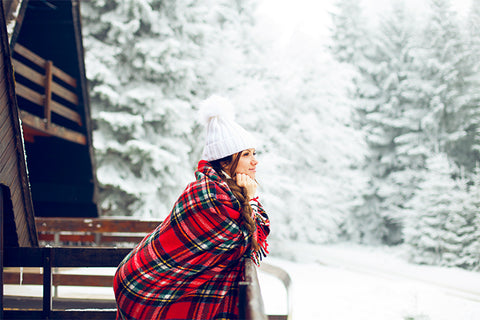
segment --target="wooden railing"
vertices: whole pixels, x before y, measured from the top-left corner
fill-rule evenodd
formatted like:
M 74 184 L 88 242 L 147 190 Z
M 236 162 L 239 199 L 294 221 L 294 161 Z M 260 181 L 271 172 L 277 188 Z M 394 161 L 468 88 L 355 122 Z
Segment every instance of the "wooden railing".
M 73 109 L 80 107 L 79 98 L 75 92 L 77 87 L 77 82 L 74 78 L 58 68 L 54 66 L 52 61 L 46 60 L 29 50 L 25 47 L 17 43 L 14 48 L 15 57 L 12 60 L 15 72 L 17 76 L 15 88 L 17 96 L 22 97 L 34 105 L 43 109 L 42 116 L 35 115 L 25 109 L 19 102 L 20 114 L 23 124 L 31 130 L 26 130 L 25 136 L 26 140 L 33 139 L 37 135 L 42 135 L 55 136 L 81 144 L 86 144 L 86 139 L 85 135 L 76 131 L 52 122 L 52 112 L 72 122 L 79 126 L 82 126 L 82 117 Z
M 111 304 L 105 309 L 97 306 L 95 311 L 87 310 L 78 311 L 54 310 L 52 304 L 54 295 L 52 291 L 57 286 L 73 286 L 112 287 L 113 275 L 81 275 L 64 274 L 57 272 L 57 268 L 72 267 L 78 268 L 85 267 L 116 267 L 133 246 L 160 223 L 160 221 L 145 221 L 123 218 L 119 219 L 105 218 L 88 219 L 80 218 L 36 218 L 36 226 L 40 242 L 55 247 L 29 248 L 6 248 L 4 261 L 7 268 L 3 274 L 4 284 L 26 284 L 43 285 L 43 306 L 41 310 L 5 310 L 5 319 L 78 319 L 114 319 L 114 312 L 111 308 Z M 240 311 L 242 315 L 242 319 L 263 320 L 267 319 L 263 307 L 263 302 L 257 277 L 256 268 L 249 259 L 246 264 L 245 282 L 240 283 Z M 34 272 L 26 269 L 20 274 L 19 267 L 31 267 L 44 268 L 41 274 L 38 269 Z M 288 319 L 287 315 L 268 316 L 268 319 Z M 120 244 L 126 248 L 108 248 L 104 245 Z
M 39 242 L 44 245 L 61 246 L 120 246 L 133 248 L 138 243 L 150 232 L 156 228 L 162 221 L 157 221 L 120 218 L 50 218 L 38 217 L 35 219 Z
M 43 247 L 39 248 L 4 248 L 4 267 L 40 267 L 44 269 L 41 275 L 43 288 L 43 300 L 42 309 L 38 310 L 25 306 L 20 310 L 17 309 L 3 308 L 3 315 L 5 319 L 115 319 L 116 311 L 111 309 L 81 310 L 67 310 L 54 310 L 52 307 L 53 297 L 52 293 L 53 279 L 52 269 L 66 267 L 113 267 L 117 266 L 125 256 L 132 250 L 128 248 L 116 249 L 118 248 L 92 248 Z M 4 276 L 4 283 L 8 283 L 8 277 Z M 88 278 L 84 277 L 81 281 L 85 281 Z M 112 285 L 111 281 L 108 286 Z

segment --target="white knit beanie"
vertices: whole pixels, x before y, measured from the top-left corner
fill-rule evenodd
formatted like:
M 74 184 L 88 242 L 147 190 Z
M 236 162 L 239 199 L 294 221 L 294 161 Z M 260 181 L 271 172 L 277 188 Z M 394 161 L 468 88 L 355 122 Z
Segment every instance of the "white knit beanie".
M 252 135 L 234 121 L 234 107 L 228 99 L 216 95 L 212 95 L 200 104 L 200 114 L 202 119 L 206 124 L 206 142 L 202 157 L 203 160 L 210 161 L 217 160 L 250 148 L 256 148 L 256 142 Z

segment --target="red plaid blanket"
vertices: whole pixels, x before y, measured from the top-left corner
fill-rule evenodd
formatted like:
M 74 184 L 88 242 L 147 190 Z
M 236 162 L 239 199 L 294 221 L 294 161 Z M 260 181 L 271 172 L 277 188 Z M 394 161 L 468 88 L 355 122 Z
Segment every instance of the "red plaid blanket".
M 248 231 L 240 224 L 240 205 L 227 185 L 205 161 L 201 161 L 196 172 L 196 181 L 190 183 L 174 205 L 172 211 L 162 224 L 140 242 L 138 246 L 123 260 L 117 270 L 114 281 L 114 288 L 118 309 L 117 319 L 238 319 L 238 284 L 242 279 L 244 272 L 244 258 L 249 255 L 256 258 L 266 253 L 266 237 L 269 232 L 268 218 L 259 204 L 255 210 L 259 242 L 264 250 L 254 253 L 250 252 Z

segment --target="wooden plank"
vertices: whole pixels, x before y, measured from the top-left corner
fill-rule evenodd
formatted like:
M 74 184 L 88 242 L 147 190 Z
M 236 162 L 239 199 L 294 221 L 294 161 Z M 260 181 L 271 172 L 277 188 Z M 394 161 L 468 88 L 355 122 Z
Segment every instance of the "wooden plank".
M 143 239 L 147 234 L 146 232 L 144 236 L 119 235 L 116 235 L 102 234 L 100 240 L 100 244 L 105 244 L 109 243 L 113 244 L 118 243 L 132 243 L 137 244 L 143 240 Z
M 61 243 L 65 243 L 69 242 L 76 243 L 94 243 L 95 241 L 95 235 L 91 234 L 58 234 L 58 238 Z M 54 241 L 55 238 L 53 233 L 39 233 L 38 236 L 39 240 L 44 241 Z
M 11 187 L 12 178 L 10 175 L 12 171 L 13 170 L 11 169 L 16 167 L 16 161 L 11 161 L 11 157 L 10 159 L 11 153 L 6 152 L 3 156 L 2 154 L 2 159 L 0 159 L 0 172 L 2 172 L 2 176 L 1 179 L 3 183 L 9 187 Z
M 3 86 L 3 82 L 5 81 L 2 81 L 2 85 L 0 88 L 0 89 L 4 89 L 0 91 L 0 100 L 2 104 L 0 105 L 2 106 L 1 110 L 8 110 L 8 97 L 7 93 L 8 93 L 7 89 Z
M 38 66 L 43 68 L 45 64 L 46 60 L 34 53 L 18 43 L 16 43 L 14 48 L 14 52 L 18 53 L 20 55 L 29 60 Z
M 38 236 L 39 241 L 44 241 L 49 242 L 54 241 L 54 234 L 52 233 L 47 233 L 39 232 L 37 236 Z
M 144 236 L 116 235 L 102 234 L 97 238 L 95 234 L 58 234 L 59 240 L 64 246 L 68 243 L 80 243 L 84 244 L 89 243 L 95 244 L 99 246 L 112 245 L 119 243 L 125 243 L 138 244 L 147 234 L 146 232 Z M 50 242 L 54 242 L 54 233 L 44 233 L 42 232 L 38 234 L 38 239 L 41 241 Z
M 21 247 L 17 248 L 5 248 L 5 262 L 4 266 L 9 267 L 43 267 L 43 258 L 42 254 L 45 249 L 52 249 L 52 267 L 117 267 L 123 259 L 131 250 L 130 248 L 79 248 L 57 247 L 50 248 L 28 247 Z
M 116 318 L 116 310 L 112 310 L 108 309 L 104 310 L 99 309 L 91 310 L 92 309 L 80 310 L 77 309 L 73 310 L 55 310 L 51 311 L 49 320 L 62 320 L 66 319 L 71 320 L 110 320 Z M 4 313 L 5 313 L 5 319 L 30 320 L 37 320 L 44 319 L 41 310 L 10 310 L 6 309 Z
M 54 297 L 54 310 L 64 310 L 68 309 L 72 310 L 74 309 L 78 310 L 83 309 L 116 309 L 116 304 L 114 299 L 98 299 L 64 298 Z M 42 302 L 40 297 L 15 296 L 9 295 L 5 297 L 6 302 L 5 306 L 11 310 L 18 309 L 22 309 L 27 306 L 31 309 L 40 309 Z M 112 318 L 111 320 L 116 319 Z
M 74 93 L 68 90 L 62 86 L 54 82 L 52 85 L 52 92 L 56 94 L 62 98 L 68 101 L 77 106 L 79 105 L 79 103 L 78 96 Z
M 22 243 L 22 239 L 29 239 L 29 231 L 25 215 L 23 214 L 25 211 L 24 205 L 23 198 L 19 198 L 23 196 L 22 192 L 18 192 L 21 188 L 18 173 L 19 175 L 18 168 L 15 164 L 15 161 L 12 161 L 12 165 L 9 169 L 7 176 L 11 177 L 11 181 L 6 181 L 11 188 L 11 192 L 10 199 L 12 203 L 15 225 L 15 230 L 19 241 L 19 245 L 25 245 Z
M 124 219 L 98 218 L 60 218 L 36 217 L 35 219 L 38 232 L 43 231 L 67 231 L 100 232 L 104 233 L 108 232 L 112 233 L 114 232 L 118 233 L 125 232 L 143 232 L 148 233 L 154 230 L 157 226 L 161 224 L 161 221 L 144 220 Z
M 14 67 L 15 73 L 16 73 L 28 79 L 38 85 L 43 87 L 45 82 L 45 76 L 35 70 L 31 68 L 19 61 L 15 59 L 11 59 Z
M 17 95 L 22 97 L 31 102 L 38 105 L 39 106 L 43 106 L 44 99 L 43 95 L 42 95 L 31 89 L 17 82 L 15 90 Z
M 17 184 L 18 187 L 14 189 L 11 190 L 11 197 L 13 205 L 16 201 L 17 201 L 23 204 L 22 193 L 20 182 L 17 175 L 13 183 L 16 184 Z
M 38 66 L 43 68 L 46 60 L 39 56 L 20 44 L 16 43 L 14 49 L 14 51 L 28 60 L 29 60 Z M 72 87 L 76 87 L 77 85 L 76 79 L 72 77 L 57 67 L 54 66 L 52 71 L 54 76 L 58 78 Z
M 12 149 L 7 149 L 6 147 L 9 142 L 9 141 L 14 140 L 14 135 L 13 135 L 11 123 L 9 117 L 5 117 L 7 118 L 2 120 L 4 121 L 0 123 L 0 142 L 3 147 L 4 150 L 8 150 L 11 152 Z
M 20 110 L 23 125 L 27 125 L 44 133 L 62 138 L 69 141 L 84 145 L 86 145 L 86 139 L 85 135 L 58 125 L 54 124 L 55 123 L 50 124 L 49 128 L 47 129 L 44 122 L 41 118 L 35 116 L 23 110 Z
M 52 111 L 59 115 L 60 115 L 76 123 L 81 126 L 82 124 L 82 119 L 79 113 L 71 109 L 66 107 L 59 103 L 53 100 L 51 102 L 51 107 Z
M 16 87 L 16 94 L 40 106 L 44 106 L 44 96 L 33 90 L 17 82 Z M 81 125 L 82 122 L 79 114 L 71 109 L 66 107 L 55 101 L 51 101 L 51 107 L 52 111 Z
M 7 161 L 7 162 L 2 173 L 6 175 L 5 183 L 6 181 L 7 186 L 12 187 L 15 180 L 16 176 L 18 172 L 17 169 L 17 165 L 16 161 Z
M 8 105 L 8 96 L 6 91 L 4 91 L 0 96 L 0 107 L 1 105 L 0 112 L 0 120 L 2 120 L 2 124 L 3 126 L 6 122 L 7 123 L 11 124 L 10 117 L 10 111 Z
M 45 76 L 40 73 L 17 60 L 13 58 L 13 63 L 15 68 L 15 72 L 31 81 L 40 86 L 46 88 L 45 84 L 48 78 L 48 70 L 49 69 L 45 68 Z M 70 102 L 75 105 L 79 104 L 78 96 L 74 93 L 55 82 L 52 82 L 51 88 L 52 92 Z M 53 66 L 50 68 L 53 76 L 53 70 L 57 67 Z M 47 89 L 44 90 L 47 91 Z
M 53 273 L 53 286 L 77 286 L 100 287 L 112 287 L 113 279 L 113 275 L 96 275 L 74 274 L 69 274 Z M 4 271 L 4 284 L 18 285 L 21 281 L 21 285 L 43 285 L 43 274 L 39 272 L 34 273 L 25 271 L 21 274 L 17 271 Z
M 60 69 L 58 67 L 54 66 L 53 69 L 53 75 L 74 88 L 78 87 L 77 86 L 77 80 Z
M 52 89 L 52 62 L 50 61 L 46 61 L 45 66 L 45 81 L 44 85 L 45 91 L 43 102 L 44 110 L 44 114 L 45 124 L 46 128 L 49 128 L 51 121 L 51 111 Z
M 8 179 L 7 172 L 7 167 L 9 163 L 15 163 L 15 161 L 11 161 L 11 157 L 14 144 L 14 140 L 10 138 L 10 140 L 6 142 L 8 143 L 7 147 L 4 152 L 0 155 L 0 171 L 2 174 L 0 178 L 0 180 L 3 184 L 7 184 L 10 179 Z

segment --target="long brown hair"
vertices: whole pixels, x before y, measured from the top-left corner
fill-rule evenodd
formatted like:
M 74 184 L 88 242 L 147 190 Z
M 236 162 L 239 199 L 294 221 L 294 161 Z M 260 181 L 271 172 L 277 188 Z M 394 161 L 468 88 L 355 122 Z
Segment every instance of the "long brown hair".
M 238 153 L 225 157 L 221 159 L 210 161 L 210 163 L 214 169 L 219 175 L 227 184 L 231 190 L 234 195 L 240 203 L 242 207 L 241 216 L 242 220 L 250 235 L 252 248 L 256 251 L 260 249 L 257 241 L 254 236 L 256 226 L 255 222 L 252 217 L 252 209 L 249 203 L 249 199 L 247 193 L 247 188 L 238 186 L 235 180 L 233 180 L 234 174 L 238 165 L 242 151 Z M 229 171 L 227 172 L 230 177 L 227 177 L 223 172 L 228 165 Z

